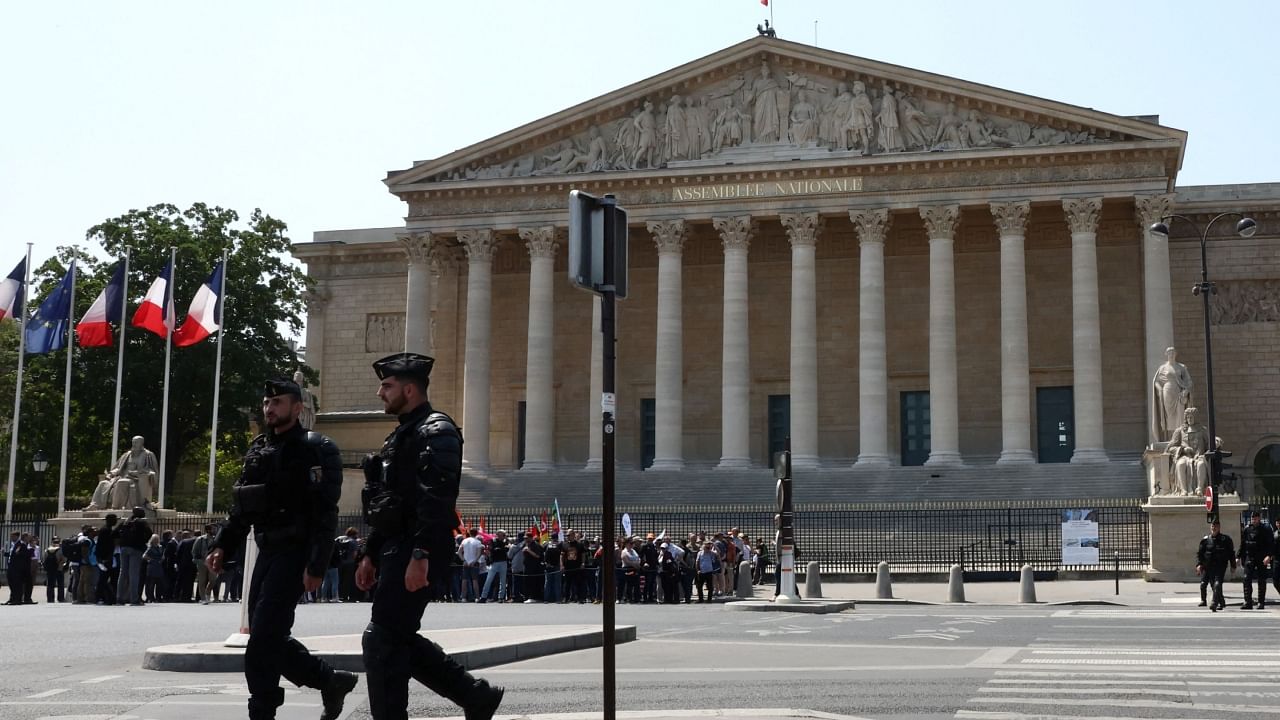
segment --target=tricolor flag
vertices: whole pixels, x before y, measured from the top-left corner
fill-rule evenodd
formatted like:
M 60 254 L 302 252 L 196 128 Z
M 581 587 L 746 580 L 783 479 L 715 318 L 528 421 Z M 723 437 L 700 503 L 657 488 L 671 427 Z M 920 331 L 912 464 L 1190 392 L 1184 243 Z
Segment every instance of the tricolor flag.
M 71 324 L 71 305 L 75 276 L 75 261 L 73 260 L 62 280 L 44 300 L 39 307 L 27 327 L 25 341 L 27 354 L 44 354 L 67 347 L 67 333 Z
M 551 529 L 551 534 L 559 541 L 563 541 L 563 535 L 561 523 L 561 516 L 557 497 L 553 501 Z
M 23 311 L 26 259 L 24 258 L 4 280 L 0 281 L 0 320 L 9 319 L 22 316 Z
M 197 292 L 190 305 L 186 319 L 176 332 L 173 339 L 175 347 L 185 347 L 198 343 L 219 329 L 222 317 L 222 306 L 220 294 L 223 284 L 224 263 L 220 261 L 209 277 Z
M 150 287 L 143 301 L 133 317 L 132 325 L 145 329 L 163 338 L 167 338 L 168 333 L 172 331 L 174 323 L 173 299 L 170 291 L 173 266 L 171 260 Z
M 125 279 L 125 271 L 124 262 L 119 262 L 108 285 L 104 288 L 76 327 L 80 347 L 109 347 L 113 346 L 112 321 L 119 321 L 122 317 L 124 306 L 123 288 Z
M 769 3 L 769 0 L 760 0 L 760 1 L 762 5 L 767 7 Z

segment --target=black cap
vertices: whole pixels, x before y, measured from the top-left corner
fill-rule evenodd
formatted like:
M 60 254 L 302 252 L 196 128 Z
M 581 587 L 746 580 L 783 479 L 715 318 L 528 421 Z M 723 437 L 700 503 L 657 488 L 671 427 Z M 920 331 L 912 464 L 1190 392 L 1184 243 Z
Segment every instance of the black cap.
M 300 400 L 302 397 L 301 388 L 294 382 L 290 379 L 282 378 L 268 380 L 264 386 L 264 397 L 274 397 L 282 395 L 292 395 Z
M 418 353 L 403 352 L 387 356 L 373 363 L 372 367 L 380 380 L 391 376 L 400 377 L 412 377 L 421 380 L 424 384 L 427 382 L 434 363 L 434 359 Z

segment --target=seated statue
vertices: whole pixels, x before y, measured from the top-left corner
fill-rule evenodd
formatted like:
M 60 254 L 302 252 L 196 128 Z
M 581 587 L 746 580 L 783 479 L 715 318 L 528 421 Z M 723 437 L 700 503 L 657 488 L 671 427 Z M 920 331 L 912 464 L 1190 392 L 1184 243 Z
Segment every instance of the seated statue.
M 1183 495 L 1202 494 L 1210 479 L 1210 461 L 1206 455 L 1209 450 L 1209 441 L 1208 432 L 1205 426 L 1196 422 L 1197 409 L 1189 406 L 1184 412 L 1184 418 L 1182 426 L 1175 430 L 1168 444 L 1167 452 L 1172 457 L 1174 481 L 1178 494 Z
M 158 466 L 154 453 L 144 447 L 144 437 L 134 436 L 130 450 L 124 453 L 98 484 L 90 504 L 85 510 L 123 509 L 137 507 L 154 508 L 151 498 Z

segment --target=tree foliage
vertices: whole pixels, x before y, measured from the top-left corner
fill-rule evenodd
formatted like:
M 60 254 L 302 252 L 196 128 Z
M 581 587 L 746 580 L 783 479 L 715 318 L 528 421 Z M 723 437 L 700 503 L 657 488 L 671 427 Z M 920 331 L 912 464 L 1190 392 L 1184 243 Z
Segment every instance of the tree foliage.
M 225 251 L 228 257 L 224 311 L 225 326 L 219 403 L 219 485 L 234 481 L 234 464 L 224 462 L 223 453 L 240 454 L 248 448 L 251 422 L 258 416 L 263 380 L 301 370 L 314 382 L 315 372 L 301 366 L 282 331 L 300 332 L 308 281 L 300 269 L 286 260 L 289 244 L 285 223 L 255 209 L 245 222 L 232 210 L 198 203 L 183 211 L 168 203 L 130 212 L 89 228 L 86 238 L 111 259 L 103 261 L 77 247 L 64 247 L 34 272 L 35 291 L 31 309 L 54 287 L 73 257 L 79 266 L 74 315 L 77 320 L 83 316 L 127 250 L 130 258 L 126 316 L 128 320 L 176 247 L 173 295 L 179 325 L 189 302 Z M 160 456 L 165 339 L 128 325 L 125 336 L 119 447 L 111 448 L 118 348 L 76 348 L 72 373 L 72 402 L 68 460 L 68 494 L 91 492 L 98 476 L 137 434 Z M 61 351 L 42 356 L 28 355 L 24 383 L 19 448 L 19 495 L 56 493 L 61 432 L 65 353 Z M 167 486 L 172 489 L 178 464 L 198 446 L 207 450 L 212 419 L 216 336 L 188 348 L 172 348 L 166 463 Z M 0 333 L 0 367 L 15 368 L 18 333 L 11 326 Z M 52 461 L 43 483 L 30 475 L 30 457 L 41 449 Z M 13 398 L 11 372 L 0 378 L 0 398 Z M 207 454 L 198 474 L 206 475 Z M 8 436 L 0 439 L 7 454 Z

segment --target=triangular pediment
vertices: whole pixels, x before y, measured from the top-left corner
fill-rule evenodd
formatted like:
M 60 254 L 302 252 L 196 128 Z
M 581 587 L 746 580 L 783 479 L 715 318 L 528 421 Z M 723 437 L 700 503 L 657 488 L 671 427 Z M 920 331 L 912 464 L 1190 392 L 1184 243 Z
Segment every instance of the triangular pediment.
M 1174 173 L 1180 164 L 1186 133 L 1143 119 L 1119 116 L 800 44 L 760 36 L 444 156 L 389 174 L 385 182 L 395 191 L 453 183 L 527 177 L 561 177 L 592 173 L 629 173 L 693 167 L 830 159 L 875 157 L 880 163 L 921 153 L 1044 148 L 1160 143 L 1171 151 Z

